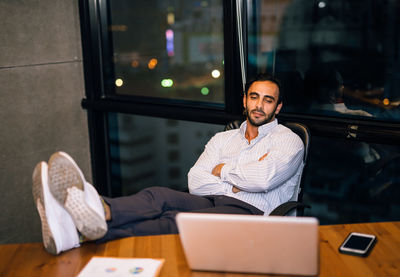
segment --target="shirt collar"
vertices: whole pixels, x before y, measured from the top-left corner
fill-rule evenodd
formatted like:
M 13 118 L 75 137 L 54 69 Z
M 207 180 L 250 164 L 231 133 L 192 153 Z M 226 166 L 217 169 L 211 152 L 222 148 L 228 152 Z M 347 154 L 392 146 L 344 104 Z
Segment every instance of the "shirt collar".
M 274 120 L 266 124 L 262 125 L 258 127 L 258 137 L 262 137 L 266 135 L 272 131 L 278 124 L 278 120 L 275 118 Z M 241 124 L 240 128 L 240 132 L 245 138 L 245 133 L 247 126 L 247 120 L 246 120 Z

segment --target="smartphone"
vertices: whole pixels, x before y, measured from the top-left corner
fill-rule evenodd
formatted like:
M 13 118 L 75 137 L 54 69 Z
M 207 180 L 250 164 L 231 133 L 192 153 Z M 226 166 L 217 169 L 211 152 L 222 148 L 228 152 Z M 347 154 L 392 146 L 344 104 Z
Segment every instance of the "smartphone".
M 351 232 L 344 241 L 339 248 L 339 252 L 341 253 L 353 255 L 360 256 L 364 257 L 368 255 L 375 244 L 377 240 L 376 236 L 375 235 L 352 232 Z

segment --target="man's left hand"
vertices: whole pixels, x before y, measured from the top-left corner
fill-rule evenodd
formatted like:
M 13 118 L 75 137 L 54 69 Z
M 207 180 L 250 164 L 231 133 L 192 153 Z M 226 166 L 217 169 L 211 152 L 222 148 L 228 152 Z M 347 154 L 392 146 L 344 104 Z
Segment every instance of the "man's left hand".
M 232 192 L 235 193 L 237 193 L 241 191 L 239 188 L 233 186 L 232 188 Z

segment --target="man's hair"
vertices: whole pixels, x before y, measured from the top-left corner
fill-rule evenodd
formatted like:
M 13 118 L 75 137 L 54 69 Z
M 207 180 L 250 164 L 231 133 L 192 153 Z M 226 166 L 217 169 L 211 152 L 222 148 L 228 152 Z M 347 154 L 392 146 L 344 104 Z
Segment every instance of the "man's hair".
M 246 81 L 245 90 L 245 91 L 246 96 L 249 90 L 249 89 L 254 82 L 259 82 L 268 81 L 273 83 L 277 85 L 279 94 L 278 99 L 278 104 L 282 102 L 283 94 L 282 84 L 281 84 L 280 80 L 273 76 L 267 73 L 259 73 L 255 78 L 251 79 L 247 82 Z

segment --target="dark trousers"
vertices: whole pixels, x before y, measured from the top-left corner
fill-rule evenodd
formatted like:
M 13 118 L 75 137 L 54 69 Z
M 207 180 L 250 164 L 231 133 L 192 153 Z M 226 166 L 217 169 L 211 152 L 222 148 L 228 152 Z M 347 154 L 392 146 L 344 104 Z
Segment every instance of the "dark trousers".
M 262 211 L 249 204 L 234 198 L 226 196 L 198 196 L 183 192 L 177 191 L 163 187 L 151 187 L 143 190 L 133 195 L 124 197 L 114 198 L 103 197 L 106 203 L 110 206 L 112 219 L 107 222 L 108 226 L 108 233 L 98 242 L 103 242 L 123 237 L 168 234 L 177 234 L 178 230 L 175 221 L 175 217 L 178 212 L 186 212 L 209 213 L 263 215 Z

